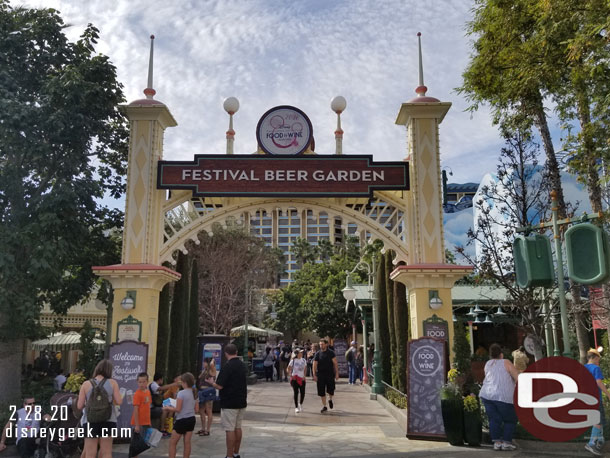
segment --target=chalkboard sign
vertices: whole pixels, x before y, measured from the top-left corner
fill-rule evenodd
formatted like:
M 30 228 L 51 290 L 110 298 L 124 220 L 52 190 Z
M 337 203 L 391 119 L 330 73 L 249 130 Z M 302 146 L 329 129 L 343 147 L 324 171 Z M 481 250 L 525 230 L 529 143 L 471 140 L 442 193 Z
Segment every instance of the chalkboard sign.
M 333 343 L 334 345 L 334 353 L 335 353 L 338 365 L 339 375 L 341 377 L 348 377 L 348 364 L 345 358 L 345 354 L 347 350 L 348 346 L 347 341 L 342 339 L 334 339 Z
M 125 341 L 112 344 L 109 349 L 109 359 L 113 365 L 113 369 L 112 378 L 117 381 L 123 401 L 120 407 L 120 413 L 117 418 L 117 428 L 129 428 L 133 411 L 133 395 L 138 388 L 137 377 L 140 372 L 147 372 L 148 344 L 134 341 Z M 149 373 L 149 382 L 151 377 Z
M 441 408 L 440 389 L 445 381 L 446 366 L 445 341 L 435 338 L 424 337 L 408 342 L 407 350 L 408 370 L 407 374 L 408 392 L 408 407 L 407 438 L 415 438 L 444 439 L 445 435 Z
M 447 321 L 443 319 L 438 317 L 434 314 L 433 316 L 423 321 L 423 333 L 424 337 L 430 337 L 437 338 L 443 340 L 448 341 L 448 325 Z

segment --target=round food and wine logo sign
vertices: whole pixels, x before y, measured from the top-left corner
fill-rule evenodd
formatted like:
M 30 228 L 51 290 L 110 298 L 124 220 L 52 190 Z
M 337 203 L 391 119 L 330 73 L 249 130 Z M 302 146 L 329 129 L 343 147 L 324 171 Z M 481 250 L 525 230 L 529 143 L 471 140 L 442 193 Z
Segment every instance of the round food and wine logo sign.
M 257 126 L 257 140 L 262 150 L 269 154 L 276 155 L 298 155 L 305 151 L 311 143 L 313 130 L 311 122 L 304 112 L 297 108 L 288 105 L 275 107 L 267 111 L 261 118 Z

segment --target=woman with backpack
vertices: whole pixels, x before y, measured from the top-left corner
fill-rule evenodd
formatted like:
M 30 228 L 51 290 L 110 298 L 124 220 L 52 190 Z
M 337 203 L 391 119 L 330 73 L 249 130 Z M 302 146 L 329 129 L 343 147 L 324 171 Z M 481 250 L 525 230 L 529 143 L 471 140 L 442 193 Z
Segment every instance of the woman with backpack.
M 273 381 L 273 369 L 275 362 L 276 358 L 274 353 L 270 347 L 266 347 L 265 354 L 263 361 L 265 376 L 266 381 Z
M 81 386 L 77 403 L 78 409 L 83 411 L 81 422 L 86 433 L 84 444 L 84 453 L 86 458 L 95 458 L 98 454 L 99 445 L 99 458 L 112 458 L 112 438 L 110 431 L 117 426 L 116 412 L 114 406 L 122 404 L 122 399 L 117 382 L 112 377 L 113 364 L 106 359 L 99 362 L 95 368 L 92 379 L 84 382 Z M 91 431 L 91 437 L 86 434 Z
M 356 369 L 356 377 L 359 378 L 360 384 L 361 385 L 363 384 L 364 358 L 364 347 L 360 346 L 356 355 L 356 361 L 355 359 Z

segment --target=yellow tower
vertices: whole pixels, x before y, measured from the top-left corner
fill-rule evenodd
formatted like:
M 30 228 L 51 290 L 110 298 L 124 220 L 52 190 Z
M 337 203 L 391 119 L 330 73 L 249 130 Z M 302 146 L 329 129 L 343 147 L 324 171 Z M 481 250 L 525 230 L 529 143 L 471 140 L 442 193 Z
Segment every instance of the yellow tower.
M 449 333 L 449 347 L 452 347 L 453 331 L 451 289 L 455 281 L 472 271 L 473 267 L 445 264 L 442 206 L 439 139 L 439 126 L 451 106 L 451 102 L 442 102 L 435 98 L 426 95 L 427 88 L 424 84 L 420 34 L 418 32 L 419 50 L 419 85 L 416 89 L 417 96 L 402 105 L 396 120 L 396 124 L 405 125 L 407 129 L 409 172 L 411 181 L 411 191 L 404 194 L 409 227 L 407 245 L 409 256 L 409 264 L 395 269 L 391 274 L 391 279 L 405 284 L 408 289 L 412 339 L 424 337 L 423 328 L 423 321 L 434 314 L 447 321 Z
M 155 91 L 152 86 L 153 42 L 155 36 L 151 36 L 151 44 L 148 81 L 148 87 L 143 91 L 147 98 L 134 101 L 125 107 L 130 123 L 130 135 L 125 218 L 122 253 L 122 263 L 118 265 L 93 267 L 94 273 L 110 281 L 114 289 L 113 321 L 108 330 L 111 334 L 113 342 L 117 341 L 117 329 L 119 322 L 131 317 L 132 326 L 139 327 L 138 340 L 149 344 L 147 370 L 149 374 L 154 374 L 156 353 L 159 293 L 168 282 L 177 280 L 181 277 L 177 272 L 159 265 L 159 253 L 163 238 L 163 216 L 162 207 L 165 197 L 165 191 L 156 189 L 156 173 L 158 161 L 162 159 L 163 138 L 165 129 L 177 125 L 171 113 L 164 104 L 154 99 Z

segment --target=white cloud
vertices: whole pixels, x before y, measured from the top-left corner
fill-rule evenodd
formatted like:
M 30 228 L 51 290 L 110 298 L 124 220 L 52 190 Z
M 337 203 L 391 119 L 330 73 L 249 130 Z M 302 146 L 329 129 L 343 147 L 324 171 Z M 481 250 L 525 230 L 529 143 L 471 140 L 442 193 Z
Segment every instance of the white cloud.
M 238 97 L 242 106 L 235 117 L 236 152 L 246 154 L 256 150 L 255 127 L 260 116 L 272 106 L 286 104 L 298 106 L 309 115 L 313 123 L 317 153 L 334 153 L 335 116 L 329 108 L 329 100 L 336 95 L 346 96 L 349 105 L 342 117 L 345 132 L 344 154 L 372 154 L 379 160 L 400 160 L 406 156 L 405 128 L 394 124 L 400 105 L 413 97 L 417 82 L 417 32 L 422 31 L 425 81 L 429 95 L 454 104 L 441 127 L 441 151 L 443 164 L 452 167 L 455 182 L 479 181 L 485 172 L 494 168 L 500 142 L 486 109 L 472 115 L 464 111 L 468 103 L 452 90 L 460 85 L 462 72 L 468 60 L 469 46 L 464 34 L 464 25 L 470 15 L 468 2 L 397 0 L 378 2 L 362 0 L 290 2 L 248 1 L 140 0 L 105 2 L 82 2 L 78 0 L 25 0 L 27 6 L 58 8 L 66 22 L 74 26 L 67 31 L 74 40 L 89 21 L 101 30 L 98 51 L 108 55 L 116 66 L 129 101 L 140 98 L 147 81 L 149 34 L 156 34 L 154 81 L 157 98 L 166 103 L 180 125 L 166 132 L 165 155 L 167 159 L 186 159 L 197 153 L 224 153 L 228 118 L 222 107 L 222 100 L 230 95 Z

